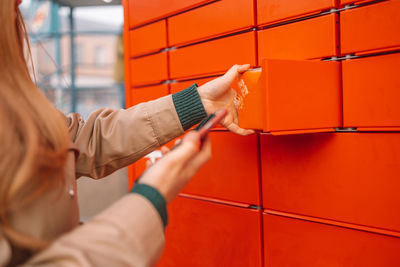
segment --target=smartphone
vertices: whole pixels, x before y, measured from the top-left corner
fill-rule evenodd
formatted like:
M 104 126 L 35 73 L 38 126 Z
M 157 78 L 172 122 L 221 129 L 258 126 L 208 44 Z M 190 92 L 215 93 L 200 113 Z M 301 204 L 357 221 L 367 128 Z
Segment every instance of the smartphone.
M 227 110 L 225 109 L 221 109 L 223 110 L 220 110 L 215 113 L 211 114 L 198 125 L 194 130 L 199 132 L 201 139 L 202 142 L 206 137 L 209 131 L 219 123 L 227 114 Z

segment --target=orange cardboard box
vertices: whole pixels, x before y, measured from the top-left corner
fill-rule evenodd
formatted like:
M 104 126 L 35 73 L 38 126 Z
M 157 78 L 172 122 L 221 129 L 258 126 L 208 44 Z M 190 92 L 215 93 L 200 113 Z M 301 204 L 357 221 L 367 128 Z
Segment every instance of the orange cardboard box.
M 400 26 L 400 1 L 394 0 L 374 4 L 341 12 L 341 54 L 347 54 L 357 52 L 364 53 L 379 50 L 392 50 L 400 48 L 400 36 L 399 32 Z
M 131 102 L 130 101 L 131 106 L 133 106 L 141 103 L 146 102 L 160 98 L 169 94 L 169 89 L 168 84 L 162 84 L 153 86 L 146 87 L 134 88 L 130 90 L 130 95 L 127 97 L 129 97 Z
M 190 11 L 172 17 L 168 19 L 170 45 L 174 45 L 197 41 L 207 38 L 229 33 L 235 31 L 251 28 L 254 24 L 254 10 L 253 1 L 244 0 L 226 0 L 222 1 L 218 1 Z M 187 30 L 189 29 L 196 29 L 194 30 Z
M 331 14 L 324 16 L 270 28 L 264 30 L 258 31 L 258 43 L 259 63 L 263 58 L 286 59 L 311 59 L 329 57 L 337 55 L 337 49 L 336 26 L 337 14 Z
M 300 16 L 310 14 L 317 13 L 323 10 L 328 10 L 335 7 L 335 0 L 257 0 L 257 7 L 258 23 L 259 25 L 266 24 L 283 20 L 288 20 Z
M 153 21 L 173 15 L 184 11 L 208 3 L 214 0 L 186 0 L 182 1 L 172 0 L 148 0 L 144 1 L 132 0 L 122 0 L 125 9 L 129 9 L 129 23 L 130 27 L 134 27 Z
M 400 266 L 400 239 L 382 235 L 323 224 L 277 216 L 267 214 L 263 214 L 264 234 L 264 266 L 279 267 L 293 266 L 302 267 L 337 266 Z
M 158 53 L 153 55 L 142 57 L 134 59 L 131 59 L 130 64 L 130 69 L 131 73 L 130 76 L 131 86 L 145 85 L 149 85 L 157 83 L 161 83 L 163 81 L 168 80 L 168 69 L 167 52 Z
M 239 125 L 244 128 L 258 129 L 278 135 L 283 134 L 328 131 L 333 131 L 333 128 L 341 126 L 341 98 L 340 75 L 340 63 L 336 62 L 320 61 L 269 60 L 263 60 L 263 68 L 245 72 L 240 78 L 238 92 L 238 105 Z
M 212 159 L 200 169 L 182 192 L 188 194 L 216 199 L 243 203 L 247 204 L 260 205 L 260 183 L 258 159 L 258 146 L 257 135 L 252 135 L 244 137 L 228 132 L 218 131 L 209 133 L 210 140 L 212 145 Z
M 400 53 L 380 56 L 363 58 L 343 61 L 343 107 L 344 127 L 355 127 L 359 130 L 381 130 L 386 131 L 395 130 L 400 130 L 400 77 L 399 73 L 400 67 Z
M 309 135 L 275 136 L 261 135 L 261 156 L 263 208 L 343 222 L 396 232 L 400 237 L 400 199 L 397 192 L 400 187 L 400 133 L 323 133 Z
M 261 234 L 260 211 L 252 209 L 248 209 L 193 199 L 178 197 L 169 205 L 169 224 L 166 230 L 166 246 L 161 261 L 156 265 L 159 267 L 165 267 L 188 266 L 193 267 L 216 266 L 243 267 L 244 266 L 261 267 L 262 261 L 261 250 Z
M 144 54 L 151 52 L 156 52 L 162 49 L 167 47 L 166 20 L 162 20 L 157 22 L 129 31 L 130 41 L 130 45 L 129 52 L 132 57 Z
M 235 64 L 250 64 L 255 67 L 256 63 L 255 42 L 255 32 L 249 32 L 215 40 L 198 44 L 185 47 L 170 51 L 170 70 L 171 78 L 175 79 L 180 78 L 196 77 L 209 75 L 223 73 Z

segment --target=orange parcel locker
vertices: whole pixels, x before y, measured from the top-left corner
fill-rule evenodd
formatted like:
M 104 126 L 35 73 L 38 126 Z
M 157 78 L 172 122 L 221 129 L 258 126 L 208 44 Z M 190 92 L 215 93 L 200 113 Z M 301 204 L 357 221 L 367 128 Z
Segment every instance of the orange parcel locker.
M 244 128 L 258 129 L 278 135 L 283 134 L 311 132 L 331 131 L 335 128 L 341 126 L 341 97 L 340 74 L 340 62 L 316 61 L 274 60 L 263 60 L 262 68 L 246 72 L 240 77 L 238 93 L 238 104 L 239 125 Z
M 258 49 L 259 63 L 264 58 L 287 59 L 308 59 L 323 58 L 337 55 L 336 21 L 337 17 L 336 13 L 324 16 L 270 28 L 264 30 L 258 31 Z
M 152 52 L 156 52 L 162 49 L 167 47 L 166 20 L 162 20 L 157 22 L 129 31 L 130 41 L 130 47 L 129 52 L 132 57 Z
M 258 148 L 257 135 L 252 135 L 244 137 L 236 135 L 230 132 L 216 131 L 209 134 L 210 139 L 212 146 L 212 159 L 202 167 L 196 174 L 182 192 L 187 194 L 247 204 L 260 205 L 260 193 L 258 157 Z
M 134 88 L 130 90 L 130 95 L 132 106 L 145 102 L 151 101 L 167 95 L 169 94 L 169 89 L 168 84 L 162 84 L 158 85 L 145 87 Z
M 168 69 L 167 52 L 158 53 L 153 55 L 141 57 L 139 58 L 131 59 L 130 64 L 130 70 L 131 72 L 130 77 L 132 86 L 145 85 L 159 83 L 163 81 L 168 80 Z
M 238 267 L 249 266 L 260 267 L 262 263 L 261 248 L 261 237 L 260 211 L 215 203 L 193 199 L 178 197 L 169 205 L 169 224 L 166 230 L 166 245 L 163 256 L 157 266 L 162 267 L 191 266 L 191 267 L 220 266 Z
M 343 107 L 344 127 L 355 127 L 359 130 L 400 130 L 400 107 L 399 103 L 400 95 L 400 78 L 399 74 L 400 66 L 400 53 L 350 60 L 343 61 Z
M 254 5 L 253 1 L 233 0 L 225 0 L 223 1 L 218 1 L 172 17 L 168 19 L 169 33 L 169 39 L 170 45 L 174 45 L 197 41 L 203 39 L 253 27 L 254 25 Z M 189 29 L 196 29 L 194 30 L 187 30 Z
M 186 0 L 182 1 L 174 0 L 148 0 L 144 1 L 130 0 L 124 0 L 124 7 L 129 9 L 129 23 L 130 27 L 134 27 L 140 25 L 181 12 L 207 3 L 214 0 Z
M 215 79 L 217 77 L 214 77 L 210 78 L 202 78 L 184 81 L 180 82 L 172 83 L 170 84 L 171 94 L 173 94 L 183 90 L 189 87 L 195 83 L 199 86 L 200 86 L 211 80 Z
M 290 266 L 307 267 L 334 266 L 366 266 L 370 267 L 387 266 L 400 266 L 400 239 L 398 238 L 329 225 L 267 214 L 263 214 L 264 236 L 264 266 L 273 267 L 277 266 L 282 267 Z
M 247 33 L 236 35 L 215 40 L 198 44 L 180 48 L 170 51 L 170 72 L 171 78 L 177 78 L 192 77 L 210 75 L 210 74 L 223 73 L 229 69 L 233 64 L 250 64 L 254 66 L 256 65 L 255 40 L 255 32 L 247 32 Z
M 400 36 L 399 32 L 400 26 L 400 1 L 396 0 L 391 1 L 386 1 L 369 5 L 364 7 L 357 8 L 341 12 L 341 21 L 340 25 L 341 31 L 341 53 L 345 54 L 378 50 L 388 50 L 395 49 L 400 47 Z
M 400 200 L 398 196 L 398 188 L 400 188 L 400 133 L 323 133 L 310 135 L 274 136 L 261 135 L 261 155 L 263 208 L 310 216 L 376 228 L 400 232 Z
M 300 16 L 318 13 L 324 10 L 327 10 L 335 7 L 335 0 L 273 0 L 257 0 L 257 7 L 258 25 L 260 25 L 274 22 L 278 22 L 284 20 L 289 20 Z

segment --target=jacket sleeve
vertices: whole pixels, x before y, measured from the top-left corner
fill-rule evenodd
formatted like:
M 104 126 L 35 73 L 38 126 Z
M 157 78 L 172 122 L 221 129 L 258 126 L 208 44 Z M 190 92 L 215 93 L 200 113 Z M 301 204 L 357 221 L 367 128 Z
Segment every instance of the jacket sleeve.
M 76 177 L 87 176 L 98 179 L 106 176 L 116 170 L 130 164 L 176 137 L 184 133 L 184 131 L 176 110 L 171 96 L 167 96 L 156 100 L 140 104 L 125 110 L 121 110 L 101 109 L 93 112 L 85 122 L 79 114 L 72 114 L 68 116 L 69 132 L 74 143 L 80 152 L 76 165 Z
M 162 222 L 160 217 L 150 202 L 145 198 L 138 194 L 129 194 L 98 215 L 91 221 L 62 236 L 56 240 L 47 248 L 36 255 L 27 262 L 24 266 L 69 266 L 73 267 L 112 266 L 136 266 L 134 267 L 154 266 L 161 255 L 165 242 Z

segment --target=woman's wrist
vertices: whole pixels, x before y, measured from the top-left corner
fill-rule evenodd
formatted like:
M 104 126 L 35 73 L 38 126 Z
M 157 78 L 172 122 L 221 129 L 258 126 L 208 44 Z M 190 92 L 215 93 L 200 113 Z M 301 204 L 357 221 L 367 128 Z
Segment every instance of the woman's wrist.
M 181 123 L 184 130 L 190 129 L 193 126 L 198 123 L 207 116 L 206 110 L 205 109 L 201 98 L 197 89 L 197 84 L 194 83 L 193 85 L 186 89 L 172 95 L 173 101 L 179 118 Z

